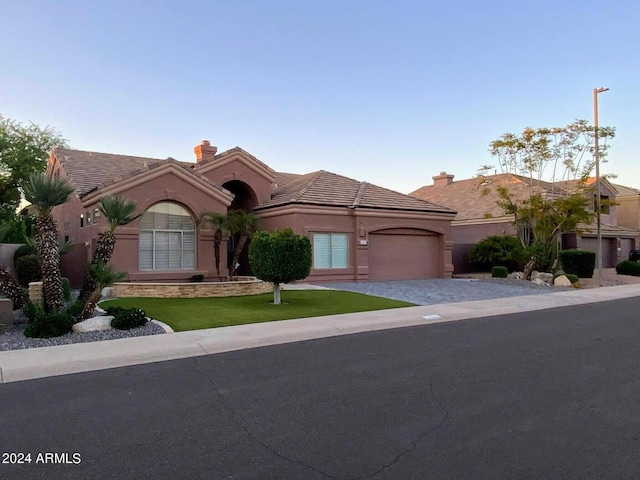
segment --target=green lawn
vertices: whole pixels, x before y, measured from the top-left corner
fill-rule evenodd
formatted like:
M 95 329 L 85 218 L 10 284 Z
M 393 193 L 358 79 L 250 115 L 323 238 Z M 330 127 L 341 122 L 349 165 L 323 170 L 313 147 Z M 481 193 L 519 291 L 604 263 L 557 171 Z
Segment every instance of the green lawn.
M 273 305 L 273 294 L 235 297 L 180 299 L 156 298 L 125 298 L 106 301 L 100 304 L 102 309 L 109 306 L 134 307 L 143 309 L 148 315 L 169 325 L 176 331 L 182 331 L 300 318 L 415 306 L 415 304 L 355 293 L 330 290 L 294 290 L 282 292 L 282 305 Z

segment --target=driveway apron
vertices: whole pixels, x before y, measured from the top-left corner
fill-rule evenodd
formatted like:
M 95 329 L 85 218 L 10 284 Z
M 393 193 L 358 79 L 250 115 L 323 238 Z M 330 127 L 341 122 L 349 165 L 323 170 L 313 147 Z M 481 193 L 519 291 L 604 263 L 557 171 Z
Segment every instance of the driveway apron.
M 328 283 L 324 286 L 334 289 L 348 291 L 409 302 L 419 305 L 434 305 L 438 304 L 503 298 L 526 295 L 537 295 L 554 292 L 559 290 L 552 287 L 539 287 L 535 288 L 507 285 L 497 283 L 466 279 L 431 279 L 425 280 L 366 282 L 352 282 Z

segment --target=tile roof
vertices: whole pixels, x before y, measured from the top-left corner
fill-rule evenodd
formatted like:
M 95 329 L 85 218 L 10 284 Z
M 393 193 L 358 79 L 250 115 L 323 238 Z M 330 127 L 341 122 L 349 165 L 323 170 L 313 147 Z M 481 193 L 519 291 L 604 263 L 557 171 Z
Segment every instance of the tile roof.
M 172 158 L 161 159 L 75 150 L 56 148 L 53 153 L 60 162 L 80 198 L 90 192 L 101 189 L 106 186 L 119 182 L 166 164 L 174 164 L 205 181 L 214 187 L 222 191 L 222 187 L 213 184 L 210 180 L 194 171 L 194 163 L 178 161 Z
M 640 189 L 637 189 L 632 187 L 628 187 L 617 184 L 613 184 L 618 191 L 618 197 L 640 195 Z
M 415 198 L 368 183 L 359 181 L 330 172 L 322 170 L 304 175 L 285 174 L 278 173 L 276 178 L 283 183 L 274 188 L 271 200 L 258 207 L 256 210 L 289 204 L 302 204 L 332 206 L 348 207 L 352 208 L 359 207 L 382 209 L 438 212 L 443 213 L 454 213 L 451 209 L 426 201 Z
M 54 154 L 61 164 L 68 176 L 71 183 L 76 189 L 78 196 L 82 196 L 91 191 L 114 180 L 129 176 L 137 170 L 142 170 L 159 163 L 166 163 L 168 159 L 161 159 L 95 152 L 56 148 Z
M 560 193 L 558 187 L 550 183 L 512 174 L 499 174 L 451 182 L 447 185 L 435 185 L 423 186 L 408 195 L 445 206 L 458 211 L 455 221 L 477 219 L 504 217 L 505 213 L 497 203 L 499 199 L 497 187 L 507 187 L 512 194 L 518 199 L 528 198 L 532 190 L 538 193 Z

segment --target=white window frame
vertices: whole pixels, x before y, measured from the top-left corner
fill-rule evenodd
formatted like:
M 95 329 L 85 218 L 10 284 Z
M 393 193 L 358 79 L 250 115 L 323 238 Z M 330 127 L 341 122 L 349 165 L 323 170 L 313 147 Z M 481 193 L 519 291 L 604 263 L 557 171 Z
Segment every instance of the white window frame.
M 155 211 L 167 205 L 167 209 L 171 209 L 177 212 L 184 212 L 189 218 L 194 229 L 168 229 L 160 228 L 144 229 L 141 222 L 139 244 L 139 254 L 138 265 L 139 271 L 162 271 L 185 270 L 193 270 L 196 268 L 197 252 L 197 238 L 194 220 L 182 206 L 168 202 L 163 202 L 155 205 L 144 213 L 165 213 Z M 179 234 L 179 242 L 180 267 L 170 267 L 170 256 L 172 251 L 169 247 L 167 251 L 167 268 L 162 268 L 158 266 L 157 258 L 158 244 L 158 236 L 161 234 Z M 143 254 L 142 243 L 141 239 L 143 235 L 151 234 L 151 250 L 146 250 L 144 253 L 151 256 L 151 268 L 143 268 L 141 263 Z M 193 256 L 190 258 L 185 258 L 185 246 L 189 247 L 189 243 L 193 244 Z M 192 242 L 185 242 L 186 235 L 192 236 Z M 187 259 L 187 265 L 184 264 Z M 177 250 L 172 253 L 177 253 Z
M 343 269 L 349 267 L 349 234 L 342 232 L 313 232 L 313 269 Z M 322 240 L 328 243 L 326 252 L 320 252 L 321 244 Z M 326 262 L 320 263 L 320 254 L 326 257 Z

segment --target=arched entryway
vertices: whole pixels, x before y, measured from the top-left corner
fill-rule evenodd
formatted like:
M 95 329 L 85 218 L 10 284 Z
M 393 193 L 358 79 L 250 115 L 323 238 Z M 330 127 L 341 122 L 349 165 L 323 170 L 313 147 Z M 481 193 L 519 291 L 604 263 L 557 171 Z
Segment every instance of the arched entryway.
M 222 186 L 233 194 L 234 198 L 231 204 L 228 208 L 228 211 L 237 210 L 243 211 L 248 213 L 252 213 L 254 208 L 258 205 L 258 201 L 257 196 L 253 189 L 247 184 L 238 180 L 234 180 L 224 183 Z M 241 253 L 239 259 L 239 266 L 237 272 L 238 275 L 251 275 L 252 273 L 248 260 L 248 243 Z M 227 246 L 227 265 L 231 265 L 233 261 L 233 252 L 240 236 L 236 235 L 228 239 Z

